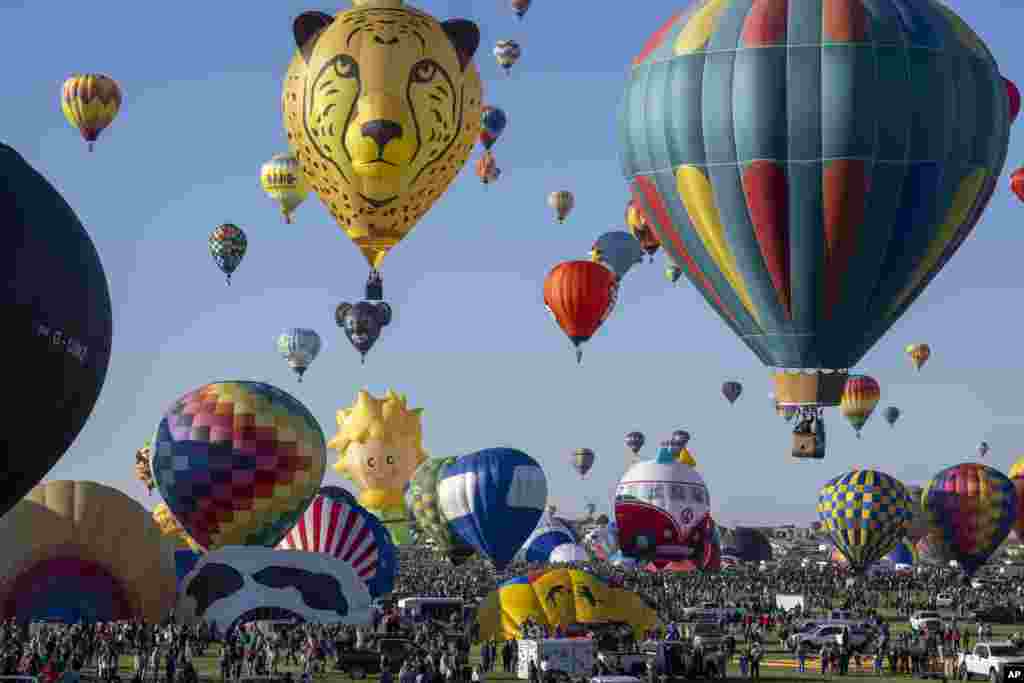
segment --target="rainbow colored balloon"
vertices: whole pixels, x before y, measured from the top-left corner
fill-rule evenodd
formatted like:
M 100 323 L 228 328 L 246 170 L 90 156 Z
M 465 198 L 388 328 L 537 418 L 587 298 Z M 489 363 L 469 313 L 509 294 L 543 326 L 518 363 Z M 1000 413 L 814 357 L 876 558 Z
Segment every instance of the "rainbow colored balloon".
M 270 384 L 240 381 L 207 384 L 182 396 L 168 410 L 157 427 L 151 461 L 153 479 L 170 510 L 192 538 L 207 551 L 234 544 L 274 547 L 295 525 L 318 491 L 326 468 L 326 446 L 323 432 L 313 415 L 295 398 Z
M 820 490 L 817 507 L 819 518 L 830 535 L 837 550 L 843 555 L 854 571 L 861 573 L 892 550 L 910 527 L 912 515 L 912 501 L 909 493 L 902 483 L 889 475 L 878 471 L 856 469 L 831 480 Z
M 1014 529 L 1019 539 L 1024 539 L 1024 456 L 1016 461 L 1010 469 L 1007 475 L 1013 483 L 1017 496 L 1018 503 L 1017 510 L 1017 514 L 1014 524 Z
M 1013 482 L 998 470 L 979 463 L 963 463 L 942 470 L 926 485 L 922 497 L 923 507 L 929 523 L 929 536 L 932 542 L 942 544 L 944 556 L 956 561 L 967 576 L 971 576 L 983 565 L 1006 538 L 1017 518 L 1018 501 Z

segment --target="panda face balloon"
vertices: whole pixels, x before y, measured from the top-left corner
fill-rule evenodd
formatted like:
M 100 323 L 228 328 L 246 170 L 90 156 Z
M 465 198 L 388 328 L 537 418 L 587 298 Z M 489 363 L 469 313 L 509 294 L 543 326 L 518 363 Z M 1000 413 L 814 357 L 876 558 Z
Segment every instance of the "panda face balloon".
M 626 555 L 677 555 L 687 558 L 692 550 L 688 546 L 694 531 L 710 516 L 710 502 L 708 490 L 701 476 L 695 469 L 672 458 L 670 453 L 663 452 L 657 459 L 638 462 L 627 471 L 618 484 L 615 502 L 615 517 L 620 546 Z

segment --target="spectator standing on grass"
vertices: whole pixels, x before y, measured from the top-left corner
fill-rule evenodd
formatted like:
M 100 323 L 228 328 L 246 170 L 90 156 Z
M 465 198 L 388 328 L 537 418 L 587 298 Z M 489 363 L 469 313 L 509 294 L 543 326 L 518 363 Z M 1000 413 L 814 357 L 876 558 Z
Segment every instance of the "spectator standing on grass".
M 764 652 L 762 647 L 759 643 L 755 643 L 750 650 L 750 679 L 760 679 L 760 665 Z

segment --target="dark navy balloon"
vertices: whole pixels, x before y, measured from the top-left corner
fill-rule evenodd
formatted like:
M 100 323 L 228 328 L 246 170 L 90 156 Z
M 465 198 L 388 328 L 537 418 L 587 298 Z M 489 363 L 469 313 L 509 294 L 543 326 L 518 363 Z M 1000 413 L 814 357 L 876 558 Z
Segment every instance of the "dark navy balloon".
M 385 302 L 362 301 L 355 304 L 343 303 L 337 307 L 335 316 L 337 325 L 342 328 L 351 344 L 361 355 L 364 361 L 366 355 L 372 348 L 380 336 L 382 329 L 390 323 L 392 315 L 391 307 Z
M 45 476 L 78 435 L 94 407 L 105 378 L 111 353 L 112 311 L 107 279 L 91 238 L 62 196 L 13 149 L 0 143 L 0 216 L 8 281 L 3 307 L 5 314 L 4 334 L 9 353 L 25 376 L 18 379 L 16 390 L 8 390 L 4 413 L 4 446 L 0 461 L 0 515 L 4 514 Z

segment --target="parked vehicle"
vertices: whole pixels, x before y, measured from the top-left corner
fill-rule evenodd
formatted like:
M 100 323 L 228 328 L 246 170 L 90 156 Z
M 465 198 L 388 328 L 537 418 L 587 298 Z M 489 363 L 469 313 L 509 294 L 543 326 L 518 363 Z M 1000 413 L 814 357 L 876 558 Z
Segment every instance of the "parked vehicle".
M 803 643 L 806 648 L 813 651 L 818 650 L 826 643 L 838 643 L 839 637 L 845 626 L 836 624 L 827 624 L 807 633 L 797 633 L 793 645 L 794 650 L 798 643 Z M 869 640 L 869 633 L 862 629 L 845 627 L 849 628 L 850 646 L 854 651 L 861 651 Z
M 909 619 L 911 630 L 917 632 L 917 631 L 930 630 L 941 631 L 942 627 L 942 620 L 941 616 L 938 612 L 930 611 L 918 611 L 911 615 Z
M 695 647 L 700 646 L 706 651 L 718 649 L 725 640 L 725 635 L 716 623 L 706 622 L 699 622 L 692 625 L 690 630 L 692 642 Z
M 973 676 L 982 676 L 988 678 L 991 683 L 1001 683 L 1005 681 L 1019 681 L 1024 680 L 1024 653 L 1009 641 L 983 641 L 976 644 L 971 652 L 960 654 L 958 660 L 959 677 L 963 680 L 969 680 Z M 1007 676 L 1011 671 L 1016 673 Z
M 375 639 L 367 649 L 349 649 L 340 653 L 337 660 L 336 669 L 344 672 L 353 680 L 365 679 L 369 675 L 375 675 L 381 672 L 381 657 L 386 654 L 390 656 L 392 662 L 399 662 L 414 654 L 422 654 L 423 650 L 410 640 L 402 638 L 391 638 L 386 637 Z
M 953 607 L 955 602 L 955 598 L 952 593 L 944 593 L 939 594 L 936 598 L 936 606 L 940 608 L 948 608 Z
M 970 611 L 967 615 L 968 620 L 977 622 L 1001 624 L 1011 624 L 1016 622 L 1016 614 L 1014 608 L 1004 605 L 986 605 Z

